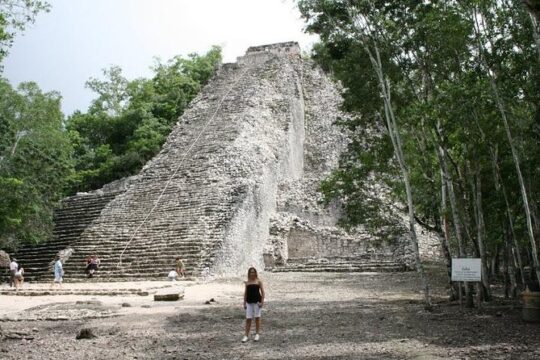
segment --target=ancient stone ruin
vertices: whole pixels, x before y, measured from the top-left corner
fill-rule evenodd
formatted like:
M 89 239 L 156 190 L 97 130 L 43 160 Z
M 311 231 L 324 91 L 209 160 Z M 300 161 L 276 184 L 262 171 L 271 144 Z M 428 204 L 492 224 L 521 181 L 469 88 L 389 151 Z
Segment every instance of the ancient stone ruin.
M 341 94 L 334 83 L 310 61 L 302 58 L 297 43 L 282 43 L 250 48 L 236 63 L 224 64 L 179 120 L 159 154 L 146 164 L 138 176 L 88 194 L 80 194 L 65 200 L 63 208 L 57 211 L 55 238 L 36 248 L 25 248 L 17 255 L 31 277 L 51 276 L 50 267 L 56 252 L 68 248 L 71 255 L 65 266 L 67 279 L 83 278 L 83 260 L 87 255 L 96 254 L 102 261 L 99 277 L 105 279 L 163 278 L 173 266 L 175 257 L 180 256 L 186 264 L 188 273 L 198 275 L 203 271 L 218 275 L 243 274 L 250 265 L 277 271 L 317 271 L 400 270 L 411 266 L 410 248 L 405 238 L 374 239 L 361 229 L 348 233 L 336 226 L 340 213 L 340 205 L 322 206 L 318 188 L 321 181 L 337 166 L 340 155 L 348 143 L 347 136 L 334 123 L 340 114 Z

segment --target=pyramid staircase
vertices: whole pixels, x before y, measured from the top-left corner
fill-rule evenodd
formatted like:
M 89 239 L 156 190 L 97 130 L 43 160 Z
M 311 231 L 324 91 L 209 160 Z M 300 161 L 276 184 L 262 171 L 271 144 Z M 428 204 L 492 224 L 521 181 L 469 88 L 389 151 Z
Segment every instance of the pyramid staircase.
M 389 259 L 382 260 L 378 259 L 365 259 L 353 257 L 336 257 L 330 258 L 304 259 L 300 258 L 294 259 L 289 259 L 286 265 L 276 266 L 265 269 L 272 272 L 401 272 L 410 270 L 404 263 Z
M 52 269 L 55 258 L 59 251 L 66 249 L 69 245 L 77 240 L 85 229 L 98 217 L 105 206 L 121 192 L 117 191 L 115 192 L 103 193 L 99 192 L 91 193 L 69 197 L 63 200 L 61 207 L 55 210 L 54 217 L 55 226 L 52 240 L 35 246 L 30 245 L 26 245 L 19 249 L 13 256 L 25 270 L 25 279 L 29 281 L 52 279 Z

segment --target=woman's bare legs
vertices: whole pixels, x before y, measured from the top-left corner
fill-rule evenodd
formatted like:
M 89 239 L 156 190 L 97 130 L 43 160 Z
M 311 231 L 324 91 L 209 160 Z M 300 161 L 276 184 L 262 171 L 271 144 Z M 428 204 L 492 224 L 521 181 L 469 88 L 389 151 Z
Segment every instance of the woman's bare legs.
M 245 328 L 245 335 L 248 336 L 249 336 L 252 322 L 252 319 L 246 319 Z M 257 323 L 257 320 L 256 321 Z

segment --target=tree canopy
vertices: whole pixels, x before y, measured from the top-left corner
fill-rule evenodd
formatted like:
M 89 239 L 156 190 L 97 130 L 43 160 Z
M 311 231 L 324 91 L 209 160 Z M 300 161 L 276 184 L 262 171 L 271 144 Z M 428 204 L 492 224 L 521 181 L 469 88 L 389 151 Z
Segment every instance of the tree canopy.
M 178 56 L 166 62 L 157 61 L 153 68 L 154 76 L 149 79 L 140 78 L 130 81 L 123 77 L 121 69 L 117 65 L 103 71 L 104 80 L 92 78 L 85 85 L 97 94 L 87 112 L 76 112 L 68 118 L 66 126 L 68 134 L 74 147 L 75 173 L 71 187 L 72 191 L 85 191 L 98 188 L 111 181 L 137 173 L 147 161 L 157 153 L 181 114 L 200 90 L 208 81 L 221 61 L 221 50 L 217 46 L 203 55 L 191 54 L 187 58 Z
M 12 247 L 22 240 L 36 243 L 49 237 L 52 229 L 52 211 L 64 194 L 73 171 L 72 146 L 63 128 L 64 117 L 60 108 L 60 95 L 55 92 L 43 93 L 35 83 L 23 83 L 16 90 L 4 80 L 0 80 L 0 196 L 0 246 L 5 247 Z
M 371 177 L 376 177 L 388 184 L 395 199 L 405 202 L 405 189 L 399 175 L 398 157 L 392 146 L 392 130 L 384 120 L 390 110 L 395 114 L 397 132 L 402 139 L 404 159 L 409 171 L 416 222 L 438 233 L 449 260 L 451 256 L 482 256 L 486 278 L 498 271 L 499 260 L 504 261 L 509 289 L 516 295 L 516 274 L 524 275 L 522 266 L 531 265 L 534 274 L 537 267 L 538 241 L 540 237 L 539 188 L 540 60 L 539 28 L 534 16 L 522 2 L 506 1 L 395 1 L 300 0 L 299 6 L 310 32 L 319 34 L 321 41 L 313 49 L 313 58 L 345 86 L 344 108 L 357 116 L 341 122 L 356 134 L 338 169 L 321 187 L 327 198 L 341 197 L 345 203 L 345 223 L 359 224 L 373 206 L 364 203 L 364 183 Z M 484 295 L 488 298 L 488 284 L 484 284 Z
M 156 154 L 178 119 L 190 102 L 213 75 L 221 60 L 221 48 L 215 47 L 203 55 L 192 54 L 186 57 L 177 56 L 167 62 L 157 61 L 153 68 L 153 77 L 128 80 L 123 76 L 121 68 L 116 66 L 103 70 L 103 78 L 91 78 L 86 85 L 97 94 L 86 112 L 77 111 L 66 119 L 61 110 L 61 95 L 56 92 L 43 93 L 35 83 L 23 83 L 15 89 L 4 79 L 0 79 L 0 199 L 0 248 L 11 249 L 25 242 L 36 243 L 50 238 L 53 225 L 53 211 L 63 197 L 77 192 L 96 189 L 109 182 L 138 172 L 146 162 Z
M 22 32 L 28 25 L 33 23 L 39 13 L 50 11 L 50 6 L 46 1 L 38 0 L 0 0 L 0 63 L 7 54 L 9 48 L 12 44 L 15 36 L 18 32 Z

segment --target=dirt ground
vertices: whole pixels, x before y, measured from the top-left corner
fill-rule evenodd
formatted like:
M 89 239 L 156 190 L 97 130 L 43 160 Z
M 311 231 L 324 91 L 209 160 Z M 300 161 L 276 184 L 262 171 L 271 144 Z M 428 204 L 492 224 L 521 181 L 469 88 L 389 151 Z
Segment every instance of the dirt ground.
M 242 279 L 223 279 L 206 282 L 185 282 L 185 299 L 177 302 L 154 302 L 152 296 L 85 296 L 79 295 L 26 297 L 20 296 L 0 296 L 0 359 L 250 359 L 540 359 L 540 324 L 528 324 L 521 321 L 519 307 L 500 298 L 480 312 L 476 310 L 460 310 L 458 304 L 446 302 L 444 288 L 434 288 L 435 308 L 433 312 L 424 312 L 416 275 L 412 273 L 388 273 L 318 274 L 295 273 L 291 274 L 263 274 L 267 295 L 263 316 L 263 329 L 260 342 L 241 343 L 243 321 L 242 294 Z M 76 341 L 76 336 L 82 327 L 90 327 L 97 337 Z M 171 284 L 154 282 L 129 285 L 140 288 L 158 288 Z M 126 284 L 106 283 L 103 287 L 126 287 Z M 84 289 L 84 284 L 65 285 Z M 438 274 L 436 283 L 445 283 Z M 210 305 L 204 303 L 211 298 L 216 299 Z

